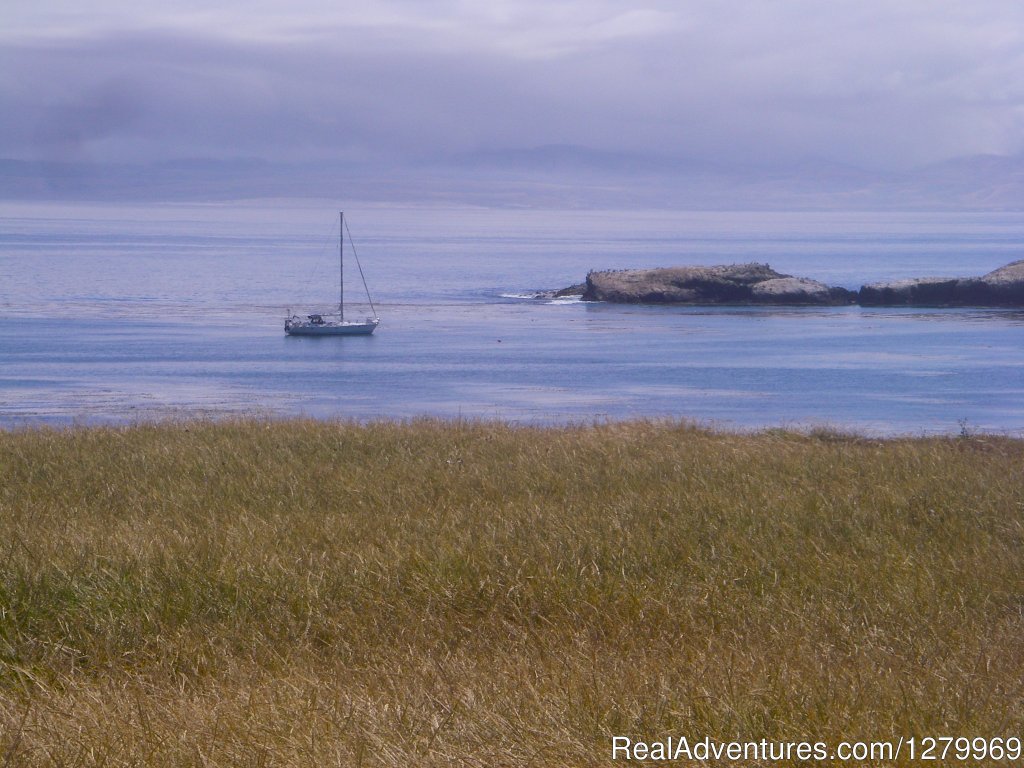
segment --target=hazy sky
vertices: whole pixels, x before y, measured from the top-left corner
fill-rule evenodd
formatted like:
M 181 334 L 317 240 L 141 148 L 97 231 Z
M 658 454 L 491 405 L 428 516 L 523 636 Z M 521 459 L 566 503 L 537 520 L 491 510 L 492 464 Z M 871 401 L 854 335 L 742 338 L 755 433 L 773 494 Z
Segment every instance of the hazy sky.
M 156 0 L 5 0 L 0 12 L 0 158 L 140 161 L 182 157 L 258 157 L 276 161 L 333 158 L 424 160 L 463 153 L 562 144 L 714 161 L 782 163 L 821 158 L 875 168 L 899 168 L 961 155 L 1024 151 L 1024 4 L 1017 0 L 684 0 L 626 3 L 607 0 L 358 0 L 235 1 Z

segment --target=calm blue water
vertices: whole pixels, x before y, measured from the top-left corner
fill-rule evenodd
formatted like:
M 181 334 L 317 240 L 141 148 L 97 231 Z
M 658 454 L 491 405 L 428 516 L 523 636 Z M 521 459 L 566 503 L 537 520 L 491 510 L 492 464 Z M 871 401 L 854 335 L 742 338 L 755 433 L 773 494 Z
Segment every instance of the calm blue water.
M 958 432 L 962 428 L 1024 433 L 1024 313 L 1009 311 L 630 307 L 523 299 L 531 291 L 580 282 L 588 269 L 768 261 L 775 269 L 853 288 L 866 281 L 914 276 L 980 274 L 1024 255 L 1024 217 L 1012 214 L 830 214 L 523 211 L 369 206 L 348 210 L 350 224 L 383 324 L 371 338 L 304 339 L 283 336 L 285 310 L 329 309 L 336 296 L 336 213 L 331 203 L 284 201 L 201 206 L 0 205 L 0 426 L 131 421 L 201 414 L 305 415 L 328 418 L 480 417 L 546 423 L 651 416 L 683 417 L 728 427 L 831 425 L 874 433 Z M 352 304 L 359 300 L 355 272 L 347 276 Z

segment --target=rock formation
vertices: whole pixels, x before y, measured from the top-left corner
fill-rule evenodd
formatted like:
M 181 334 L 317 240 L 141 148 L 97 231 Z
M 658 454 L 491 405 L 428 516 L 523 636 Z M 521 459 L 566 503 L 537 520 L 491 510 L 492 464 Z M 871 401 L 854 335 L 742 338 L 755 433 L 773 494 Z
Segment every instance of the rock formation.
M 669 268 L 592 271 L 587 276 L 586 283 L 559 290 L 537 293 L 537 299 L 579 295 L 585 301 L 605 301 L 614 303 L 689 304 L 828 305 L 966 307 L 1024 307 L 1024 260 L 1018 260 L 980 277 L 930 277 L 866 284 L 857 292 L 827 285 L 814 280 L 777 273 L 766 264 L 755 263 L 723 266 L 690 266 Z
M 938 306 L 954 304 L 977 283 L 976 279 L 966 278 L 928 277 L 873 283 L 862 286 L 858 294 L 858 303 L 864 306 Z
M 829 286 L 817 281 L 806 278 L 788 277 L 780 277 L 756 283 L 752 286 L 752 295 L 754 303 L 781 304 L 808 304 L 829 305 L 852 304 L 856 298 L 856 294 L 840 287 Z
M 540 299 L 550 299 L 563 298 L 575 296 L 581 296 L 584 292 L 586 288 L 586 283 L 580 283 L 562 289 L 548 290 L 538 292 L 533 295 L 533 298 Z
M 1024 260 L 1019 260 L 1010 263 L 983 276 L 980 280 L 984 285 L 990 299 L 1002 305 L 1024 306 Z
M 841 288 L 834 288 L 813 280 L 778 273 L 766 264 L 751 263 L 739 265 L 702 267 L 696 266 L 638 270 L 603 271 L 589 273 L 582 296 L 584 301 L 606 301 L 620 303 L 748 304 L 791 304 L 832 305 L 853 303 L 853 294 Z
M 859 293 L 859 303 L 864 306 L 931 306 L 1024 307 L 1024 259 L 1006 265 L 981 277 L 943 278 L 933 277 L 874 283 L 862 286 Z

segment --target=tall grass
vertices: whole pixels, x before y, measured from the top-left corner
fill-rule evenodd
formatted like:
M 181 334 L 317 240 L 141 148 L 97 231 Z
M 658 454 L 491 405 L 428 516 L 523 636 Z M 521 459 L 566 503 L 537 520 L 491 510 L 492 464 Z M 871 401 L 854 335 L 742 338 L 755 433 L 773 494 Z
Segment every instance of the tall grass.
M 612 738 L 877 739 L 907 735 L 1024 736 L 1024 443 L 1008 439 L 971 437 L 875 441 L 830 433 L 719 434 L 669 422 L 541 429 L 461 422 L 344 424 L 244 421 L 0 432 L 0 766 L 609 765 Z

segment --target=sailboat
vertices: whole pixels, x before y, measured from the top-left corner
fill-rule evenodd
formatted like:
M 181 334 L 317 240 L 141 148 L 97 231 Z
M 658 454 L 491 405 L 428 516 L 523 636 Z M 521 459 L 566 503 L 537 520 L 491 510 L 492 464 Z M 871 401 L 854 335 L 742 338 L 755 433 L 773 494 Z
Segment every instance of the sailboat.
M 369 335 L 373 333 L 380 321 L 373 304 L 357 254 L 349 231 L 349 239 L 366 295 L 373 315 L 361 321 L 346 320 L 344 310 L 344 237 L 347 227 L 343 212 L 339 212 L 340 231 L 339 238 L 339 299 L 337 315 L 310 314 L 303 318 L 291 314 L 285 321 L 284 330 L 289 335 L 323 336 L 346 335 Z

